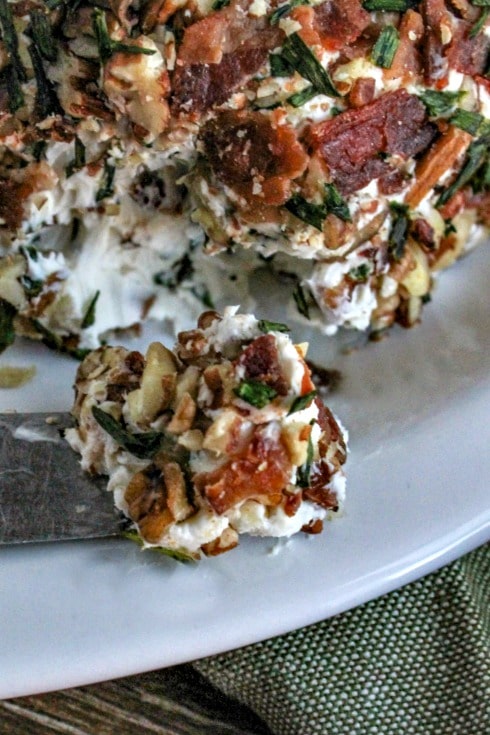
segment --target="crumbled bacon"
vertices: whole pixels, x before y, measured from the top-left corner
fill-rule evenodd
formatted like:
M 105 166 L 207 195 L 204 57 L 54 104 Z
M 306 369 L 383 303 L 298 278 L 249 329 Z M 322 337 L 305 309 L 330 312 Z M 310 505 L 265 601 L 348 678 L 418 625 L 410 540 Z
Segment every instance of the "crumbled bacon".
M 213 106 L 218 106 L 224 103 L 235 89 L 244 83 L 260 69 L 266 61 L 270 50 L 281 44 L 284 34 L 280 28 L 269 24 L 266 17 L 258 18 L 247 15 L 240 2 L 232 2 L 230 5 L 210 15 L 186 28 L 178 55 L 176 68 L 173 79 L 173 107 L 175 111 L 187 113 L 201 113 Z
M 420 218 L 416 218 L 412 223 L 410 231 L 412 236 L 425 248 L 431 249 L 434 247 L 435 239 L 435 234 L 434 229 L 427 220 Z
M 362 6 L 360 0 L 326 0 L 321 4 L 315 7 L 314 11 L 316 28 L 323 44 L 330 49 L 337 49 L 354 42 L 368 26 L 370 22 L 370 14 Z
M 301 175 L 306 167 L 308 158 L 292 127 L 286 124 L 275 124 L 274 117 L 258 112 L 238 112 L 227 110 L 219 113 L 202 127 L 200 136 L 206 157 L 217 177 L 252 203 L 256 201 L 275 206 L 285 203 L 290 194 L 291 181 Z
M 307 137 L 314 151 L 319 151 L 329 167 L 332 178 L 343 194 L 349 194 L 367 185 L 370 181 L 391 171 L 390 164 L 380 158 L 380 153 L 397 154 L 406 158 L 413 156 L 422 151 L 431 143 L 436 131 L 435 127 L 427 121 L 425 107 L 417 97 L 403 89 L 383 95 L 373 102 L 359 109 L 350 109 L 334 118 L 311 126 Z
M 269 507 L 279 505 L 291 471 L 291 464 L 285 447 L 267 435 L 267 428 L 257 426 L 250 442 L 242 455 L 231 459 L 227 464 L 207 473 L 201 473 L 193 476 L 193 483 L 199 491 L 204 493 L 210 504 L 217 513 L 222 514 L 239 503 L 248 499 L 254 499 Z
M 484 33 L 479 33 L 475 36 L 471 38 L 471 30 L 473 24 L 461 21 L 455 31 L 451 42 L 447 50 L 448 66 L 462 73 L 474 76 L 484 72 L 490 48 L 490 38 Z
M 375 93 L 375 82 L 374 78 L 363 78 L 361 77 L 356 79 L 349 93 L 348 97 L 350 106 L 355 108 L 359 108 L 373 101 Z
M 236 364 L 244 369 L 245 373 L 245 379 L 259 381 L 275 389 L 279 395 L 287 395 L 288 391 L 288 383 L 282 371 L 278 356 L 278 352 L 274 336 L 270 334 L 266 334 L 257 338 L 243 350 Z

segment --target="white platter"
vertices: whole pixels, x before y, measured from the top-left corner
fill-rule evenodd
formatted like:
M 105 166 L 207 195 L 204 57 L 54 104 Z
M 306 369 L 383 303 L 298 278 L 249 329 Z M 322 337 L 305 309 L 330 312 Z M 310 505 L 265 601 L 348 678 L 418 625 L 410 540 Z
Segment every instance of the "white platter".
M 301 536 L 280 545 L 267 540 L 244 539 L 236 551 L 189 567 L 154 554 L 141 552 L 130 542 L 108 541 L 0 548 L 0 696 L 5 698 L 95 682 L 187 661 L 255 642 L 323 619 L 364 602 L 429 572 L 490 539 L 490 327 L 488 290 L 490 263 L 484 246 L 442 276 L 433 302 L 426 308 L 423 325 L 407 332 L 396 330 L 386 339 L 357 351 L 332 357 L 330 343 L 317 335 L 312 341 L 311 357 L 326 366 L 341 369 L 344 380 L 329 402 L 351 432 L 347 504 L 344 516 L 331 522 L 320 537 Z M 0 362 L 22 364 L 41 363 L 35 380 L 23 390 L 0 392 L 0 409 L 61 411 L 69 408 L 75 364 L 28 345 L 20 345 L 3 356 Z

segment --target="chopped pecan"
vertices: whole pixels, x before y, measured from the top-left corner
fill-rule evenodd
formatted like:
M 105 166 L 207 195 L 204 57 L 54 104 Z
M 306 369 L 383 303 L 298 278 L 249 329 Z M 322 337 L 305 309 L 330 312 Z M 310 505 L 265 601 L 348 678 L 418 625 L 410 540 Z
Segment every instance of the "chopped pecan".
M 137 523 L 142 536 L 148 543 L 158 543 L 165 530 L 174 520 L 173 516 L 167 505 L 167 493 L 161 472 L 155 466 L 151 466 L 145 470 L 137 473 L 131 478 L 124 495 L 128 508 L 128 516 Z
M 197 408 L 195 402 L 189 393 L 185 392 L 180 399 L 173 416 L 170 422 L 167 426 L 167 431 L 173 434 L 180 434 L 191 429 L 196 413 Z

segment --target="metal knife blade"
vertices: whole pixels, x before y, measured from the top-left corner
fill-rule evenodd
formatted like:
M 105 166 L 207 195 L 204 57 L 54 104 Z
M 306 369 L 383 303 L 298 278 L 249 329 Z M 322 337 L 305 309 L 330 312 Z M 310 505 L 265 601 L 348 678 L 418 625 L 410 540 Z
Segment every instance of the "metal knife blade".
M 0 545 L 11 544 L 96 538 L 117 535 L 120 531 L 120 517 L 114 508 L 112 494 L 106 490 L 107 478 L 92 478 L 81 470 L 79 457 L 62 437 L 62 431 L 74 422 L 68 414 L 13 414 L 0 414 Z

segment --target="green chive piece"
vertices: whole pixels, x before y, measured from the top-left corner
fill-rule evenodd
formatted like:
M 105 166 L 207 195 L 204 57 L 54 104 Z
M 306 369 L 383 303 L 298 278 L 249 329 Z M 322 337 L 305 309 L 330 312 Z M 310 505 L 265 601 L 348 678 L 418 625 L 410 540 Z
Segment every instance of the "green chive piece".
M 307 102 L 314 98 L 318 93 L 313 85 L 309 85 L 309 86 L 299 92 L 292 95 L 286 99 L 287 103 L 296 108 L 300 107 Z
M 329 96 L 340 97 L 339 93 L 336 89 L 327 71 L 323 68 L 318 59 L 302 39 L 296 32 L 287 37 L 282 49 L 282 55 L 286 60 L 301 76 L 309 81 L 317 91 L 318 94 L 324 94 Z
M 364 9 L 370 12 L 380 11 L 389 12 L 404 12 L 408 9 L 416 4 L 410 0 L 365 0 L 362 4 Z
M 301 396 L 296 397 L 293 402 L 288 413 L 289 416 L 294 413 L 302 410 L 310 406 L 313 400 L 317 394 L 317 390 L 313 390 Z
M 191 554 L 181 550 L 175 550 L 170 548 L 145 546 L 145 543 L 136 530 L 128 530 L 120 533 L 121 537 L 136 543 L 140 546 L 153 553 L 159 553 L 182 563 L 186 563 L 195 562 L 196 560 Z
M 291 0 L 281 5 L 270 15 L 269 20 L 270 25 L 277 25 L 281 19 L 287 16 L 292 9 L 298 6 L 303 5 L 307 5 L 309 4 L 308 0 Z
M 153 431 L 134 434 L 126 430 L 120 422 L 108 413 L 96 406 L 92 406 L 92 414 L 97 422 L 116 442 L 119 446 L 140 459 L 148 459 L 153 457 L 163 446 L 165 439 L 165 435 L 161 432 Z
M 282 323 L 265 320 L 261 319 L 258 323 L 258 327 L 261 332 L 266 333 L 273 331 L 284 333 L 290 332 L 290 328 L 286 324 Z
M 486 162 L 490 145 L 490 134 L 478 139 L 469 146 L 465 163 L 455 180 L 440 195 L 436 203 L 436 207 L 441 207 L 458 191 L 465 186 Z
M 9 92 L 8 104 L 10 113 L 13 113 L 24 104 L 24 97 L 21 84 L 27 80 L 26 72 L 21 60 L 19 52 L 19 44 L 12 13 L 11 7 L 7 0 L 0 0 L 0 25 L 2 32 L 2 40 L 8 55 L 9 61 L 2 75 L 7 81 L 7 85 Z
M 293 298 L 295 302 L 298 312 L 307 319 L 310 319 L 309 309 L 304 290 L 301 285 L 298 283 L 293 293 Z
M 81 329 L 85 329 L 91 327 L 95 322 L 96 307 L 98 299 L 100 295 L 100 290 L 97 290 L 94 296 L 90 302 L 88 306 L 84 316 L 81 322 Z
M 111 39 L 107 26 L 106 15 L 104 11 L 99 8 L 95 8 L 92 17 L 94 33 L 96 38 L 101 62 L 105 64 L 114 53 L 119 52 L 130 54 L 138 54 L 153 55 L 156 51 L 152 49 L 143 48 L 136 45 L 130 45 Z
M 490 14 L 490 7 L 484 7 L 479 18 L 474 24 L 469 34 L 469 38 L 474 38 L 481 33 L 483 29 Z
M 428 89 L 418 95 L 425 106 L 429 115 L 433 117 L 438 117 L 446 115 L 452 112 L 456 104 L 467 92 L 461 91 L 454 92 L 448 91 L 439 91 Z
M 66 345 L 62 338 L 47 328 L 38 320 L 33 318 L 30 321 L 31 326 L 40 334 L 42 343 L 48 348 L 60 353 L 68 355 L 79 361 L 83 360 L 90 351 L 90 349 L 71 347 Z
M 325 208 L 323 204 L 319 205 L 308 201 L 299 194 L 294 194 L 283 206 L 292 214 L 303 221 L 321 231 L 323 228 L 323 224 L 326 214 Z
M 311 437 L 311 432 L 308 438 L 307 453 L 306 461 L 302 466 L 298 468 L 297 475 L 297 485 L 302 488 L 307 488 L 310 486 L 312 465 L 313 461 L 314 451 L 313 443 Z
M 52 84 L 48 79 L 45 72 L 41 55 L 36 45 L 33 42 L 29 47 L 29 53 L 32 61 L 34 73 L 36 81 L 36 92 L 35 107 L 36 115 L 41 119 L 54 115 L 61 115 L 63 112 L 55 92 Z
M 17 313 L 17 309 L 9 302 L 1 298 L 0 299 L 0 353 L 4 351 L 9 346 L 14 342 L 15 338 L 14 319 Z
M 348 274 L 351 279 L 358 282 L 366 282 L 371 272 L 371 266 L 367 263 L 363 263 L 357 267 L 350 270 Z
M 351 215 L 347 203 L 343 198 L 333 183 L 325 184 L 325 196 L 324 203 L 327 213 L 331 213 L 346 222 L 352 222 Z
M 459 109 L 450 117 L 450 123 L 474 136 L 477 135 L 485 119 L 480 113 Z
M 19 278 L 19 281 L 24 289 L 24 292 L 27 298 L 34 298 L 39 295 L 43 288 L 43 281 L 39 279 L 33 279 L 27 275 L 24 275 Z
M 99 202 L 106 198 L 110 196 L 114 193 L 114 185 L 115 167 L 105 162 L 104 167 L 104 171 L 103 182 L 101 188 L 97 191 L 96 196 L 96 202 Z
M 396 28 L 392 25 L 387 25 L 382 30 L 371 52 L 371 59 L 374 64 L 383 68 L 391 68 L 392 63 L 399 44 L 399 34 Z
M 280 53 L 269 54 L 270 72 L 272 77 L 290 77 L 294 73 L 294 69 L 283 57 Z
M 230 0 L 214 0 L 214 1 L 211 7 L 213 11 L 219 10 L 229 5 L 230 4 Z
M 84 167 L 86 162 L 85 147 L 80 139 L 77 136 L 74 141 L 74 160 L 67 166 L 66 173 L 66 177 L 69 178 L 72 174 Z
M 246 402 L 260 409 L 263 408 L 271 402 L 277 395 L 277 391 L 273 388 L 261 382 L 253 380 L 246 380 L 241 382 L 239 386 L 234 389 L 234 393 L 240 398 Z
M 471 3 L 476 6 L 479 7 L 490 7 L 490 0 L 471 0 Z
M 57 57 L 57 47 L 47 15 L 43 12 L 39 10 L 34 10 L 31 14 L 31 28 L 33 41 L 37 46 L 41 56 L 49 61 L 54 62 Z
M 407 240 L 409 227 L 408 206 L 393 202 L 389 205 L 392 213 L 392 223 L 388 241 L 388 250 L 395 261 L 400 261 L 404 255 L 405 249 L 405 245 Z

